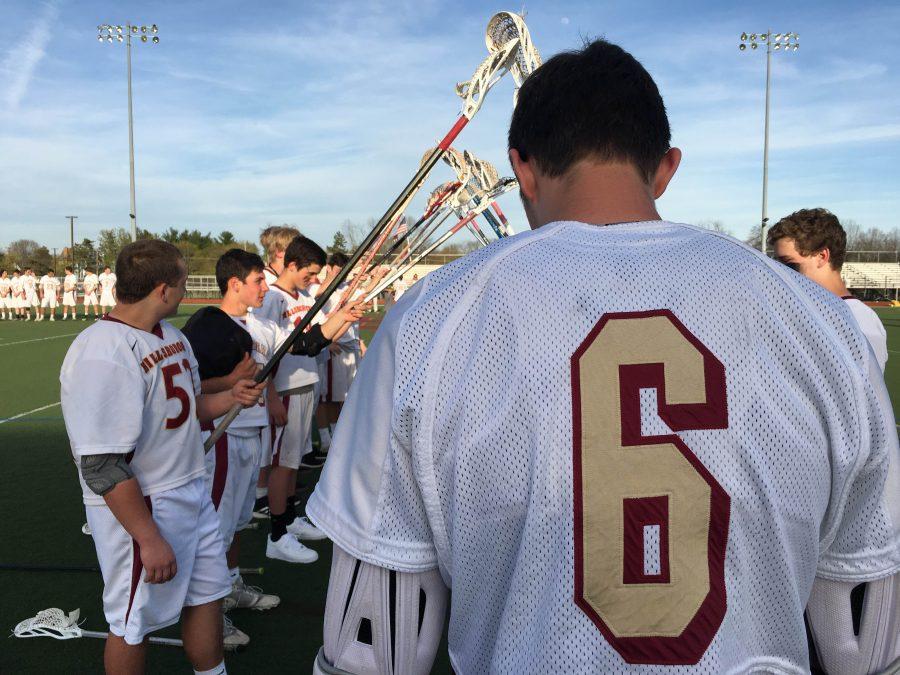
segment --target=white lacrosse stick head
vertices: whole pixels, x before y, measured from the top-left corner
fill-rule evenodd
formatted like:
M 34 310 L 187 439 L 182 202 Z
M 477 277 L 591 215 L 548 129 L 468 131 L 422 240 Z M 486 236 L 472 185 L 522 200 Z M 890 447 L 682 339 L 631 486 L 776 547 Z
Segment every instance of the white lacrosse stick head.
M 508 66 L 510 72 L 518 89 L 526 78 L 543 63 L 539 53 L 532 42 L 529 31 L 522 16 L 511 12 L 502 11 L 496 14 L 490 20 L 486 30 L 485 40 L 488 51 L 492 54 L 503 50 L 504 46 L 514 40 L 518 40 L 518 47 L 514 55 L 514 59 Z
M 446 200 L 447 195 L 450 191 L 456 181 L 447 181 L 433 190 L 427 201 L 426 209 L 430 209 L 438 200 Z
M 80 613 L 79 609 L 74 610 L 67 615 L 60 608 L 50 608 L 41 611 L 34 617 L 25 620 L 16 625 L 13 632 L 15 637 L 21 638 L 44 637 L 50 637 L 61 640 L 77 638 L 82 637 L 82 631 L 78 624 Z

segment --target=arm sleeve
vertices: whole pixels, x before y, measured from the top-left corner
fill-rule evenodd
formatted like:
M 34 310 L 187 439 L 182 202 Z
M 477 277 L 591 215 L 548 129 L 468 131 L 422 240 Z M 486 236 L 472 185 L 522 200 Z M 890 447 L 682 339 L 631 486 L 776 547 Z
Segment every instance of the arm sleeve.
M 137 371 L 137 363 L 133 369 L 108 361 L 89 359 L 80 359 L 64 368 L 61 373 L 61 405 L 67 431 L 73 451 L 79 457 L 83 455 L 128 453 L 134 450 L 142 431 L 145 385 L 143 378 Z
M 816 576 L 836 581 L 868 581 L 888 576 L 900 570 L 900 447 L 891 404 L 879 366 L 872 351 L 867 350 L 866 371 L 852 369 L 850 375 L 856 382 L 860 446 L 853 466 L 841 468 L 835 460 L 832 470 L 834 475 L 847 475 L 838 492 L 840 502 L 835 510 L 836 520 L 828 529 L 832 530 L 824 542 Z
M 397 336 L 403 313 L 396 307 L 387 316 L 375 336 L 348 395 L 329 453 L 329 459 L 307 507 L 307 514 L 336 544 L 355 557 L 369 563 L 402 572 L 416 572 L 434 569 L 438 563 L 431 530 L 416 473 L 409 432 L 403 432 L 395 420 L 402 411 L 403 403 L 398 399 L 403 389 L 396 369 Z
M 291 346 L 290 354 L 314 357 L 333 342 L 323 336 L 321 324 L 314 324 L 309 329 L 298 337 Z

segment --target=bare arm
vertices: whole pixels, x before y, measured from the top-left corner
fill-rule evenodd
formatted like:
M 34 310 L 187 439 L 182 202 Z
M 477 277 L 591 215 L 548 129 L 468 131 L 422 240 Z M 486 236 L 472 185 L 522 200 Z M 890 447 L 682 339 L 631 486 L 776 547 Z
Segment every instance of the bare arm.
M 203 394 L 214 394 L 231 389 L 242 379 L 252 379 L 258 371 L 259 367 L 249 354 L 245 354 L 244 358 L 228 375 L 204 379 L 201 383 L 201 390 Z
M 196 398 L 197 408 L 197 414 L 200 422 L 207 422 L 212 421 L 228 412 L 236 403 L 246 407 L 256 405 L 263 391 L 267 385 L 263 382 L 258 384 L 251 380 L 240 380 L 230 389 L 213 394 L 203 393 Z

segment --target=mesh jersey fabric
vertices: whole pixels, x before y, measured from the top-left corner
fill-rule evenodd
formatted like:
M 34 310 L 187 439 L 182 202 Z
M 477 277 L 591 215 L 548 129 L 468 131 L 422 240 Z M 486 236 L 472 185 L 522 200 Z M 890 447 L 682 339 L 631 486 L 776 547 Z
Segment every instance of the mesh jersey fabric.
M 864 335 L 868 340 L 883 374 L 888 359 L 887 338 L 885 329 L 880 319 L 874 310 L 855 297 L 844 297 L 847 305 Z
M 564 221 L 505 239 L 427 275 L 389 312 L 363 360 L 337 428 L 323 473 L 306 512 L 337 545 L 362 560 L 404 572 L 438 567 L 452 592 L 448 650 L 457 673 L 640 672 L 650 673 L 803 672 L 808 668 L 803 612 L 814 577 L 864 581 L 900 570 L 900 471 L 893 415 L 883 381 L 863 335 L 841 299 L 731 238 L 687 225 L 657 222 L 600 227 Z M 629 665 L 575 601 L 575 579 L 572 356 L 602 318 L 614 313 L 668 310 L 723 365 L 727 398 L 727 428 L 683 430 L 677 434 L 730 499 L 723 567 L 726 604 L 722 620 L 695 666 Z M 671 434 L 657 409 L 665 390 L 640 389 L 640 435 Z M 590 486 L 600 492 L 621 479 L 612 473 Z M 677 559 L 682 543 L 671 540 L 668 554 Z M 676 589 L 692 575 L 671 580 Z M 636 606 L 637 617 L 652 608 Z
M 195 399 L 201 390 L 198 365 L 188 340 L 180 331 L 164 320 L 159 323 L 157 332 L 151 333 L 111 319 L 103 319 L 82 331 L 69 348 L 61 369 L 61 406 L 82 489 L 84 504 L 105 506 L 105 501 L 86 485 L 81 474 L 80 460 L 84 455 L 113 453 L 130 455 L 129 464 L 145 496 L 176 488 L 206 473 Z

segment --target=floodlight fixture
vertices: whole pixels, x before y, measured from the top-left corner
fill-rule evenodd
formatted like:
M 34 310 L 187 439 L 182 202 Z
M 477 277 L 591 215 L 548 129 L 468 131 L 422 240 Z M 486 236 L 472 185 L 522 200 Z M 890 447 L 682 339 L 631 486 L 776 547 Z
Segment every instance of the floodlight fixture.
M 740 38 L 742 42 L 746 41 L 748 38 L 748 36 L 746 32 L 745 32 L 741 34 Z
M 746 44 L 743 44 L 743 43 L 739 45 L 739 48 L 741 51 L 745 51 L 746 49 Z M 101 39 L 102 41 L 102 38 Z
M 158 28 L 156 24 L 153 24 L 150 29 L 153 34 L 154 32 L 154 34 L 158 32 Z

